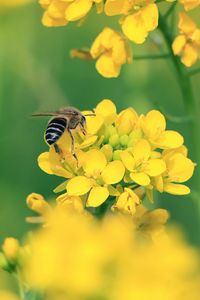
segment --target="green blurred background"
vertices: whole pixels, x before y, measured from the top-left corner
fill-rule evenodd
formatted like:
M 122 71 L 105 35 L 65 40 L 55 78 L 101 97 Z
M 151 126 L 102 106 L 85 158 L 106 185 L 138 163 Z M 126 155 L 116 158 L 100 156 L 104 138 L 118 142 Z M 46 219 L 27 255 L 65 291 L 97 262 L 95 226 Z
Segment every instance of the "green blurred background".
M 42 118 L 36 119 L 30 117 L 33 112 L 54 110 L 64 106 L 72 105 L 80 109 L 92 109 L 101 99 L 110 98 L 116 103 L 118 110 L 131 106 L 141 113 L 153 108 L 158 108 L 174 116 L 185 116 L 181 93 L 175 77 L 174 69 L 169 60 L 135 60 L 133 64 L 124 66 L 119 78 L 110 80 L 102 78 L 96 71 L 93 62 L 87 62 L 69 58 L 69 49 L 89 46 L 96 36 L 106 24 L 117 26 L 116 18 L 107 18 L 91 13 L 83 26 L 79 27 L 75 24 L 71 24 L 66 27 L 52 28 L 44 28 L 41 23 L 42 10 L 37 3 L 33 3 L 13 9 L 1 12 L 0 17 L 0 126 L 0 160 L 0 242 L 6 236 L 22 237 L 30 227 L 25 221 L 25 217 L 32 213 L 27 209 L 25 200 L 27 195 L 32 192 L 40 193 L 48 197 L 54 195 L 52 191 L 62 180 L 57 177 L 48 175 L 41 171 L 37 164 L 37 156 L 42 152 L 47 150 L 47 146 L 44 142 L 43 135 L 47 120 Z M 158 196 L 155 205 L 169 209 L 171 216 L 171 222 L 175 222 L 182 227 L 188 240 L 192 244 L 200 246 L 199 212 L 198 197 L 180 197 L 164 194 Z M 168 127 L 177 130 L 183 134 L 191 155 L 193 159 L 193 150 L 191 144 L 191 134 L 187 123 L 174 123 L 168 119 Z M 150 41 L 143 46 L 134 47 L 135 56 L 151 52 L 156 52 L 155 40 L 162 45 L 162 38 L 156 33 L 152 33 Z M 195 75 L 192 79 L 196 97 L 199 102 L 199 75 Z M 189 186 L 193 184 L 191 179 Z

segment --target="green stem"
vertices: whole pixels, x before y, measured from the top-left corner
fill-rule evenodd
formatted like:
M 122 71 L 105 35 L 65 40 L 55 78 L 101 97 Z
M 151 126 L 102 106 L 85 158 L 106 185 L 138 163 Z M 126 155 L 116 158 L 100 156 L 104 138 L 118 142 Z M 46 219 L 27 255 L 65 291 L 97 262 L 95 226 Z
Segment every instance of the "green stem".
M 200 117 L 198 104 L 195 99 L 193 92 L 189 74 L 188 73 L 185 68 L 181 63 L 179 57 L 175 56 L 172 50 L 173 37 L 166 21 L 163 16 L 160 15 L 159 22 L 159 27 L 162 33 L 166 43 L 169 52 L 171 56 L 171 60 L 173 64 L 176 71 L 176 75 L 179 85 L 186 113 L 191 120 L 191 121 L 188 125 L 191 138 L 191 142 L 193 151 L 193 156 L 195 161 L 200 166 L 200 152 L 198 146 L 199 135 L 200 121 Z M 200 189 L 198 182 L 197 183 L 198 178 L 199 168 L 197 168 L 195 177 L 196 179 L 195 185 L 196 189 Z
M 152 60 L 157 59 L 169 58 L 171 57 L 169 53 L 164 53 L 162 54 L 149 55 L 145 55 L 133 56 L 134 61 L 135 60 L 143 60 L 154 59 Z
M 170 7 L 167 11 L 164 16 L 164 18 L 168 18 L 169 16 L 173 11 L 176 6 L 177 2 L 177 1 L 173 3 L 172 3 Z

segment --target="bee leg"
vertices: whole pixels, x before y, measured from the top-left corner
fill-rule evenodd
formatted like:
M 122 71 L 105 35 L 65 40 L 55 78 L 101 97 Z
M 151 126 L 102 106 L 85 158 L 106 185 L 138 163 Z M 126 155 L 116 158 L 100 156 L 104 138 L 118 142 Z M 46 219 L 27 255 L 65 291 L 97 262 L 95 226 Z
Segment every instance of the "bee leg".
M 65 160 L 63 154 L 62 150 L 61 150 L 57 144 L 56 143 L 52 146 L 54 146 L 55 152 L 59 155 L 60 155 L 61 159 L 61 163 L 62 162 Z
M 86 135 L 86 131 L 83 125 L 81 124 L 80 123 L 80 128 L 82 133 L 84 134 L 82 135 Z
M 56 143 L 53 145 L 56 153 L 60 154 L 61 152 L 61 151 L 57 144 Z
M 71 138 L 71 151 L 74 158 L 78 161 L 77 157 L 75 153 L 74 144 L 74 138 L 70 130 L 71 129 L 67 129 L 68 132 Z

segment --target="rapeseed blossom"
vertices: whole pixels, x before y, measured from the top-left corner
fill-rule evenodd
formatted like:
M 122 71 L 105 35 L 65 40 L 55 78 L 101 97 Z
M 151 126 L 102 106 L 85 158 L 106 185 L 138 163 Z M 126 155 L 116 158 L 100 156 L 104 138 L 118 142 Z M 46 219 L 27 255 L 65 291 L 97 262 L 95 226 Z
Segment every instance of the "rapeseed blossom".
M 97 71 L 103 76 L 107 78 L 115 78 L 119 76 L 121 70 L 121 66 L 127 63 L 130 64 L 134 58 L 132 54 L 131 48 L 128 42 L 131 41 L 136 44 L 143 44 L 147 39 L 150 33 L 158 29 L 165 35 L 169 33 L 171 35 L 170 40 L 174 38 L 175 32 L 168 26 L 167 19 L 175 9 L 179 14 L 179 10 L 175 8 L 174 1 L 166 1 L 166 6 L 170 5 L 163 17 L 163 12 L 158 3 L 163 1 L 123 0 L 38 0 L 45 11 L 43 15 L 42 21 L 44 25 L 49 27 L 54 26 L 62 26 L 66 25 L 70 22 L 78 21 L 81 25 L 91 10 L 96 7 L 96 13 L 104 13 L 107 18 L 115 16 L 119 17 L 118 21 L 122 32 L 117 32 L 106 25 L 105 27 L 97 36 L 90 47 L 82 49 L 73 49 L 70 56 L 89 61 L 95 58 Z M 191 18 L 187 16 L 184 12 L 181 12 L 178 26 L 180 34 L 175 39 L 172 46 L 174 55 L 179 55 L 183 64 L 187 67 L 192 66 L 199 58 L 199 49 L 200 45 L 199 30 Z M 186 12 L 199 7 L 200 0 L 181 0 L 179 1 L 183 6 Z M 159 15 L 162 21 L 164 18 L 165 30 L 159 24 Z M 156 47 L 161 49 L 159 45 L 155 42 Z M 148 54 L 143 56 L 148 58 Z M 170 51 L 169 56 L 173 54 Z M 168 32 L 162 32 L 163 30 Z
M 179 56 L 181 57 L 181 61 L 186 67 L 190 67 L 199 59 L 200 55 L 200 30 L 189 16 L 182 12 L 182 13 L 179 14 L 179 22 L 178 26 L 180 34 L 176 37 L 173 43 L 172 47 L 174 54 Z
M 167 236 L 161 228 L 162 226 L 158 216 L 163 216 L 162 210 L 148 215 L 143 208 L 140 212 L 144 219 L 137 225 L 143 229 L 144 235 L 139 235 L 130 219 L 122 216 L 108 216 L 102 221 L 87 218 L 82 215 L 64 213 L 61 209 L 48 216 L 48 225 L 31 235 L 27 241 L 29 250 L 21 260 L 23 277 L 30 288 L 43 294 L 43 299 L 75 299 L 79 300 L 90 299 L 106 299 L 110 300 L 121 299 L 132 299 L 136 294 L 138 299 L 161 299 L 187 300 L 188 294 L 192 300 L 198 300 L 199 278 L 197 274 L 198 264 L 196 252 L 187 246 L 178 233 L 169 232 Z M 161 226 L 155 237 L 154 242 L 150 241 L 145 233 L 148 229 L 148 223 L 153 228 Z
M 111 16 L 118 15 L 122 15 L 124 16 L 120 22 L 122 26 L 122 30 L 125 35 L 129 39 L 137 44 L 143 44 L 146 39 L 148 35 L 151 31 L 155 30 L 158 25 L 158 18 L 159 14 L 157 5 L 153 3 L 139 0 L 134 1 L 124 0 L 120 1 L 114 0 L 107 0 L 105 6 L 105 11 L 106 15 Z
M 118 77 L 121 69 L 121 66 L 127 62 L 131 63 L 132 59 L 132 55 L 131 50 L 125 38 L 121 35 L 112 29 L 107 27 L 99 34 L 93 43 L 91 47 L 90 52 L 92 58 L 97 59 L 96 66 L 97 71 L 103 76 L 108 78 L 111 77 Z
M 78 129 L 74 131 L 75 143 L 75 151 L 78 159 L 78 163 L 72 155 L 67 133 L 57 142 L 61 149 L 62 155 L 56 153 L 52 145 L 48 151 L 41 154 L 38 159 L 39 167 L 48 174 L 64 177 L 65 181 L 54 192 L 64 192 L 59 199 L 67 199 L 71 201 L 75 198 L 77 204 L 82 202 L 80 209 L 83 207 L 98 207 L 104 204 L 113 210 L 133 215 L 136 211 L 137 206 L 141 203 L 145 193 L 152 202 L 152 190 L 179 195 L 189 194 L 190 189 L 182 183 L 188 180 L 192 176 L 195 165 L 187 156 L 187 149 L 183 145 L 184 139 L 178 132 L 166 129 L 166 121 L 163 115 L 157 110 L 153 110 L 144 115 L 138 115 L 133 108 L 127 108 L 118 114 L 114 103 L 108 99 L 103 99 L 94 110 L 95 115 L 86 117 L 86 136 L 82 135 Z
M 72 22 L 83 19 L 89 12 L 92 8 L 94 3 L 96 5 L 97 9 L 99 12 L 99 8 L 102 4 L 102 0 L 68 0 L 64 1 L 56 0 L 39 0 L 40 5 L 45 9 L 45 13 L 44 13 L 42 21 L 44 25 L 48 27 L 55 26 L 62 26 L 66 25 L 70 22 Z

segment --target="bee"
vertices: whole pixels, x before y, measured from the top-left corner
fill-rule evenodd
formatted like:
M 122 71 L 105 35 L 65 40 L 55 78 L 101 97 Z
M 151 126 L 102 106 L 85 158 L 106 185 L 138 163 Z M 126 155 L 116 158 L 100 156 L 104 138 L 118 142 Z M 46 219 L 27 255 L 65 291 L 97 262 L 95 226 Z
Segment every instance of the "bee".
M 95 116 L 95 114 L 94 113 L 88 114 L 83 115 L 78 109 L 71 107 L 66 107 L 54 112 L 42 112 L 32 114 L 32 116 L 52 116 L 52 117 L 48 123 L 45 132 L 45 139 L 46 143 L 50 146 L 53 145 L 55 150 L 57 153 L 61 153 L 61 151 L 58 146 L 57 142 L 66 130 L 71 138 L 71 150 L 72 154 L 77 161 L 76 153 L 75 155 L 74 141 L 74 137 L 71 130 L 75 129 L 79 126 L 81 131 L 85 136 L 86 134 L 86 128 L 85 130 L 86 122 L 86 116 Z

